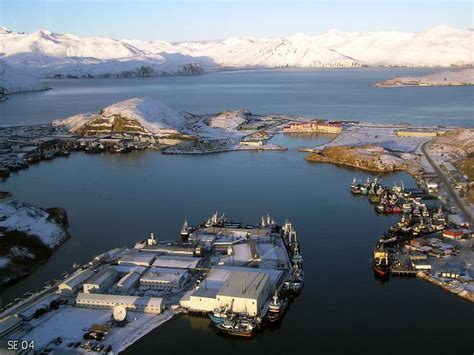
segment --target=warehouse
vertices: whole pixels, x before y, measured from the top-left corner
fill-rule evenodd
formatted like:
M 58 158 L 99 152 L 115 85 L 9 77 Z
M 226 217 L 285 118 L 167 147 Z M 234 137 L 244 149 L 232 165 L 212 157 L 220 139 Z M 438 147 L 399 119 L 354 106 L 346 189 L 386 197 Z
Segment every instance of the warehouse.
M 217 295 L 217 299 L 219 306 L 229 306 L 235 313 L 245 313 L 251 316 L 255 316 L 258 315 L 260 310 L 272 291 L 268 274 L 264 273 L 240 272 L 231 271 L 230 275 L 224 284 L 219 290 Z
M 187 269 L 192 268 L 196 268 L 199 263 L 202 260 L 199 258 L 188 256 L 178 256 L 166 255 L 162 255 L 157 257 L 154 262 L 152 266 L 157 267 L 176 268 Z
M 78 290 L 87 279 L 91 278 L 94 274 L 92 270 L 88 269 L 77 273 L 76 273 L 71 276 L 58 285 L 58 290 L 63 293 L 72 293 Z
M 112 286 L 115 281 L 117 277 L 117 271 L 113 268 L 107 268 L 107 269 L 97 274 L 93 277 L 87 282 L 83 286 L 83 293 L 99 293 L 106 290 Z
M 197 289 L 184 296 L 180 302 L 181 307 L 188 309 L 193 312 L 208 312 L 223 306 L 227 307 L 234 312 L 255 316 L 259 314 L 261 309 L 270 296 L 274 289 L 268 272 L 249 272 L 221 269 L 213 269 Z
M 140 288 L 143 290 L 166 291 L 171 291 L 174 289 L 179 288 L 186 279 L 188 274 L 186 270 L 175 268 L 163 268 L 151 267 L 140 279 Z
M 120 305 L 123 306 L 130 311 L 160 314 L 164 306 L 162 298 L 152 297 L 142 297 L 118 295 L 94 294 L 79 293 L 76 299 L 76 305 L 81 307 L 96 308 L 113 308 Z
M 119 280 L 115 286 L 114 291 L 120 294 L 126 294 L 128 293 L 139 284 L 139 279 L 140 281 L 141 274 L 134 271 L 130 271 L 124 276 Z
M 133 251 L 123 255 L 118 261 L 119 266 L 120 265 L 125 265 L 146 266 L 150 266 L 157 255 L 152 253 L 147 253 L 135 251 Z

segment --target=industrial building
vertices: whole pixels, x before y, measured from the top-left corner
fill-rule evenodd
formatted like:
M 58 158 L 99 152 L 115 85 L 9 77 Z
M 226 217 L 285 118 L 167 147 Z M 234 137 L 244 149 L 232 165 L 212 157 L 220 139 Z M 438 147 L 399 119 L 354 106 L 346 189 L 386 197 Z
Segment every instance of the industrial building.
M 83 283 L 94 275 L 93 271 L 89 269 L 78 272 L 72 275 L 68 278 L 58 285 L 58 290 L 62 293 L 73 293 L 77 291 L 81 287 Z
M 311 133 L 315 132 L 337 134 L 341 133 L 343 128 L 341 123 L 337 122 L 330 122 L 323 120 L 310 120 L 312 121 L 295 122 L 291 122 L 283 127 L 283 132 L 292 133 Z
M 121 265 L 147 266 L 150 266 L 153 262 L 156 256 L 156 254 L 152 253 L 147 253 L 139 251 L 132 251 L 130 252 L 125 254 L 118 260 L 118 264 Z
M 408 129 L 406 130 L 398 130 L 395 132 L 396 136 L 401 137 L 410 137 L 427 138 L 436 137 L 441 135 L 445 133 L 447 131 L 441 130 L 419 129 Z
M 142 297 L 119 295 L 93 294 L 79 293 L 76 299 L 76 305 L 78 306 L 92 308 L 113 308 L 120 305 L 130 311 L 160 314 L 164 306 L 162 298 L 154 297 Z
M 165 291 L 171 291 L 179 287 L 185 280 L 188 274 L 186 270 L 182 269 L 174 268 L 161 268 L 153 267 L 148 269 L 140 279 L 140 288 L 144 290 Z
M 128 293 L 137 286 L 138 286 L 141 275 L 140 273 L 134 271 L 130 271 L 121 278 L 117 283 L 114 288 L 114 292 L 121 294 L 126 294 Z
M 147 252 L 162 253 L 173 255 L 184 255 L 193 256 L 194 254 L 194 249 L 195 248 L 186 246 L 175 244 L 158 244 L 154 245 L 146 245 L 142 248 L 143 252 Z
M 111 287 L 114 283 L 117 277 L 117 271 L 113 268 L 108 268 L 100 272 L 93 277 L 88 281 L 83 284 L 83 293 L 99 293 L 106 290 Z
M 200 258 L 188 256 L 166 255 L 159 255 L 155 260 L 151 266 L 157 267 L 176 268 L 187 269 L 191 269 L 196 268 L 202 259 Z
M 236 270 L 222 269 L 214 269 L 210 271 L 207 278 L 202 282 L 198 288 L 185 295 L 180 302 L 181 306 L 195 312 L 209 312 L 219 307 L 227 307 L 236 313 L 244 313 L 253 316 L 258 315 L 261 309 L 274 289 L 274 285 L 271 280 L 269 273 L 255 269 L 255 272 L 245 271 L 237 271 L 238 267 Z

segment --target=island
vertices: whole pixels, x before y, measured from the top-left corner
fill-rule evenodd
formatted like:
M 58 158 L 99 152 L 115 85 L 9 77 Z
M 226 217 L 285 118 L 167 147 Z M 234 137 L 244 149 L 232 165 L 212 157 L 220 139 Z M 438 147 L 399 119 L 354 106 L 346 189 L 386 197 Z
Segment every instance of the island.
M 381 88 L 386 87 L 420 86 L 422 87 L 431 86 L 459 86 L 474 85 L 474 68 L 451 71 L 444 71 L 417 77 L 400 77 L 398 76 L 375 84 L 372 86 Z

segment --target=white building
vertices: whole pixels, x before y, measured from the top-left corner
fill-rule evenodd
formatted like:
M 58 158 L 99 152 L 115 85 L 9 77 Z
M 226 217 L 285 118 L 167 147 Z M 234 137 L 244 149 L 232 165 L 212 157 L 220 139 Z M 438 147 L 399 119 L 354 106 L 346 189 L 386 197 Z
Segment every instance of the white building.
M 128 293 L 137 286 L 138 286 L 141 275 L 141 274 L 134 271 L 131 271 L 126 274 L 119 280 L 115 286 L 114 291 L 121 294 L 126 294 Z
M 174 289 L 179 288 L 185 280 L 188 274 L 186 270 L 174 268 L 162 268 L 152 267 L 144 273 L 144 275 L 140 279 L 140 288 L 143 290 L 166 291 L 170 291 Z
M 107 268 L 107 269 L 97 274 L 88 281 L 83 284 L 83 293 L 99 293 L 106 290 L 111 287 L 114 283 L 117 277 L 117 271 L 113 268 Z
M 164 306 L 162 298 L 154 297 L 142 297 L 118 295 L 92 294 L 94 293 L 79 293 L 76 299 L 76 305 L 80 307 L 97 308 L 105 308 L 110 309 L 120 305 L 125 307 L 125 308 L 130 311 L 160 314 Z
M 62 293 L 72 293 L 78 290 L 87 279 L 91 278 L 94 274 L 92 270 L 88 269 L 78 272 L 75 273 L 63 281 L 63 282 L 58 285 L 58 290 Z
M 267 272 L 249 272 L 220 269 L 212 269 L 205 281 L 203 281 L 197 289 L 184 296 L 180 302 L 182 307 L 187 308 L 191 311 L 202 312 L 209 312 L 219 307 L 227 307 L 234 312 L 255 316 L 259 314 L 266 300 L 268 300 L 274 289 L 270 276 Z
M 148 253 L 136 251 L 130 251 L 122 256 L 118 261 L 119 266 L 120 265 L 127 265 L 146 266 L 150 266 L 157 255 L 153 253 Z

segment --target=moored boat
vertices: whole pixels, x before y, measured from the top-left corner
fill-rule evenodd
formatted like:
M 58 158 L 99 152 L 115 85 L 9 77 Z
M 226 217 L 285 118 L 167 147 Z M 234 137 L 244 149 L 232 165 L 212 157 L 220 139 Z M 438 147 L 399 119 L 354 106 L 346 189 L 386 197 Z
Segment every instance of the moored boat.
M 390 267 L 389 258 L 389 254 L 387 250 L 385 249 L 383 245 L 379 244 L 377 244 L 374 250 L 373 255 L 373 269 L 376 275 L 380 277 L 384 278 L 389 276 Z
M 191 226 L 189 226 L 187 221 L 185 220 L 181 230 L 180 233 L 181 239 L 182 237 L 183 242 L 187 242 L 191 233 L 195 231 L 195 228 Z
M 276 290 L 275 293 L 272 299 L 272 301 L 269 305 L 269 309 L 267 315 L 268 318 L 270 322 L 276 322 L 280 320 L 283 316 L 287 309 L 289 303 L 287 298 L 279 298 Z
M 214 323 L 217 329 L 223 333 L 234 336 L 245 337 L 252 337 L 258 328 L 259 326 L 256 321 L 250 318 L 243 318 L 238 317 L 231 319 L 226 319 L 218 324 Z

